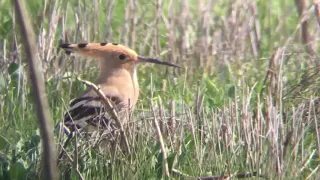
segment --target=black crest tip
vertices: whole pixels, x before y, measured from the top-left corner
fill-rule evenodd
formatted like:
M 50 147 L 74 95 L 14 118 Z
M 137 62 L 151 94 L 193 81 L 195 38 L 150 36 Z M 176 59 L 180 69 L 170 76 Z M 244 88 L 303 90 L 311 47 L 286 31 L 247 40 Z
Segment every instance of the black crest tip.
M 88 43 L 82 43 L 78 44 L 79 49 L 80 48 L 83 48 L 87 46 Z
M 60 47 L 63 48 L 70 48 L 68 47 L 72 44 L 65 43 L 67 44 L 60 44 Z

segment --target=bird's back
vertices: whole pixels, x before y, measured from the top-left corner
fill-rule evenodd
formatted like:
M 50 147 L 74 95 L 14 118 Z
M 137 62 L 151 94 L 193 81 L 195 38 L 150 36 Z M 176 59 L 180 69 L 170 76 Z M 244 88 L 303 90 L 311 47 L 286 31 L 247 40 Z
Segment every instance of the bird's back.
M 100 96 L 95 93 L 92 89 L 88 89 L 83 95 L 73 100 L 70 104 L 69 110 L 65 113 L 64 120 L 64 126 L 68 128 L 69 131 L 74 132 L 72 131 L 90 132 L 98 130 L 111 130 L 116 129 L 115 121 L 111 117 L 108 113 L 104 105 Z M 124 102 L 117 96 L 105 95 L 111 102 L 113 106 L 117 112 L 119 117 L 123 122 L 126 118 L 128 108 Z

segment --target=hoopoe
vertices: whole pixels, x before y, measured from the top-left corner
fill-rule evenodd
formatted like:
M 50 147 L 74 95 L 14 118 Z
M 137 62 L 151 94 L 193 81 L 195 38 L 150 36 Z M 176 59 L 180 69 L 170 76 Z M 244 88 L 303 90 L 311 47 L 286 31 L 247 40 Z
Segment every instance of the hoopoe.
M 99 60 L 100 68 L 100 73 L 95 83 L 110 101 L 113 103 L 114 107 L 119 114 L 119 118 L 122 124 L 125 124 L 127 118 L 128 110 L 134 107 L 139 95 L 139 86 L 137 78 L 137 64 L 145 62 L 175 67 L 180 67 L 180 66 L 167 62 L 161 61 L 157 59 L 140 56 L 133 50 L 125 46 L 113 43 L 82 43 L 80 44 L 61 44 L 60 47 L 64 49 L 67 54 L 74 53 L 90 57 Z M 64 122 L 65 131 L 68 135 L 69 130 L 74 131 L 78 129 L 80 131 L 89 125 L 99 129 L 110 128 L 110 115 L 105 112 L 105 108 L 100 98 L 92 88 L 88 88 L 83 94 L 83 95 L 75 99 L 71 102 L 69 111 L 65 113 Z

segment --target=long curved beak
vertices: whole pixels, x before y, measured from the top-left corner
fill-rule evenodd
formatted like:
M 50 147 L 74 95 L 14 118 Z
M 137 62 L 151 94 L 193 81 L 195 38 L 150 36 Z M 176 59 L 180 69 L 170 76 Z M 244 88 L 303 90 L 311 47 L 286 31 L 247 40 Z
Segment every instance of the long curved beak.
M 158 59 L 151 58 L 140 56 L 138 56 L 138 62 L 146 62 L 151 63 L 164 65 L 169 66 L 181 68 L 181 66 L 167 62 L 158 60 Z

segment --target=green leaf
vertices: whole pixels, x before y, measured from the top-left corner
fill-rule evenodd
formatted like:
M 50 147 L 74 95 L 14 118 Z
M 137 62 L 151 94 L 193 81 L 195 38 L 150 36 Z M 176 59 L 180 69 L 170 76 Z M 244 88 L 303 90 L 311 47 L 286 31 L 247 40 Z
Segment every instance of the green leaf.
M 0 180 L 1 178 L 1 172 L 4 173 L 4 172 L 8 173 L 8 170 L 7 172 L 8 168 L 10 159 L 9 159 L 8 155 L 4 154 L 0 154 Z
M 257 88 L 256 92 L 258 93 L 262 93 L 262 92 L 264 85 L 264 80 L 260 80 L 257 85 L 256 90 Z
M 173 153 L 172 153 L 167 157 L 167 161 L 169 170 L 170 172 L 172 170 L 175 158 L 177 153 L 175 152 Z
M 19 64 L 15 63 L 11 63 L 8 68 L 8 72 L 10 76 L 10 86 L 13 87 L 18 87 L 19 85 L 19 78 L 21 74 L 20 72 L 20 68 Z
M 78 175 L 75 169 L 73 167 L 71 170 L 71 178 L 72 180 L 76 180 L 79 179 Z
M 13 63 L 10 64 L 8 68 L 8 72 L 10 76 L 18 75 L 19 71 L 19 65 L 18 64 L 13 62 Z
M 8 140 L 4 137 L 0 135 L 0 151 L 2 151 L 6 149 L 10 144 Z
M 5 88 L 5 81 L 2 73 L 0 71 L 0 91 L 4 86 Z
M 156 144 L 152 149 L 152 154 L 156 154 L 155 155 L 160 151 L 160 144 L 158 141 Z
M 95 150 L 91 150 L 90 153 L 91 159 L 97 159 L 97 152 Z
M 34 135 L 33 135 L 31 139 L 31 144 L 32 142 L 33 147 L 37 147 L 39 144 L 41 139 L 40 135 L 36 135 L 38 134 Z
M 26 177 L 26 172 L 27 172 L 25 168 L 21 162 L 16 162 L 14 163 L 10 166 L 9 174 L 10 178 L 10 179 L 14 180 L 18 180 L 25 179 Z
M 228 90 L 228 95 L 230 98 L 234 98 L 235 92 L 235 86 L 231 86 Z
M 155 167 L 157 174 L 157 179 L 161 179 L 163 175 L 163 154 L 161 153 L 159 153 L 157 157 L 157 162 L 155 166 Z

